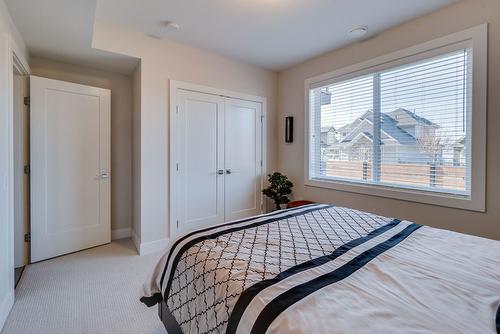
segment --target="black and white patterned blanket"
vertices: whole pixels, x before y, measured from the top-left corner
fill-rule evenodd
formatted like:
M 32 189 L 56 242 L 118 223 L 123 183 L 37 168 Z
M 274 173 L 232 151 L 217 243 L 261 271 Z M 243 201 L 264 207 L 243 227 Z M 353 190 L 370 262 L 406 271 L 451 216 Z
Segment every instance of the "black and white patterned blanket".
M 160 299 L 165 300 L 170 314 L 168 333 L 263 333 L 282 323 L 276 331 L 309 332 L 306 328 L 294 327 L 284 315 L 289 308 L 292 313 L 295 305 L 306 302 L 316 304 L 312 298 L 318 291 L 346 279 L 364 267 L 368 263 L 402 242 L 419 229 L 418 225 L 351 209 L 326 205 L 310 205 L 294 209 L 285 210 L 211 227 L 190 233 L 176 240 L 159 263 L 146 287 L 144 302 L 151 303 Z M 324 332 L 325 327 L 319 326 L 317 332 Z M 310 308 L 314 314 L 314 307 L 305 305 L 305 309 Z M 301 312 L 294 319 L 301 320 Z M 307 317 L 302 320 L 308 323 Z

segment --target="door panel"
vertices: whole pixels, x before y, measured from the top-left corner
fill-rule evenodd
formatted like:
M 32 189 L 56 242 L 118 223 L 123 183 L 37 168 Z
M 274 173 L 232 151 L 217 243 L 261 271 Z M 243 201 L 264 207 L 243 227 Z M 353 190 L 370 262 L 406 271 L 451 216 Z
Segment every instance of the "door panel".
M 175 166 L 177 170 L 176 184 L 177 194 L 177 206 L 178 228 L 181 233 L 193 229 L 224 222 L 224 201 L 223 192 L 224 176 L 216 172 L 223 169 L 223 148 L 224 132 L 218 130 L 223 128 L 223 99 L 217 96 L 187 91 L 181 91 L 179 95 L 179 112 L 173 115 L 172 121 L 173 141 L 174 139 L 172 157 L 179 164 Z
M 225 102 L 225 168 L 226 172 L 225 183 L 225 220 L 228 221 L 243 218 L 261 213 L 261 173 L 262 169 L 261 162 L 261 128 L 261 118 L 262 112 L 260 103 L 240 100 L 229 98 Z
M 46 175 L 47 185 L 46 193 L 47 199 L 47 232 L 52 235 L 73 229 L 89 227 L 99 224 L 99 182 L 94 181 L 100 168 L 99 149 L 99 97 L 54 90 L 47 90 L 45 96 L 48 113 L 46 118 L 49 129 L 46 136 L 46 155 L 51 158 L 46 161 L 47 171 Z M 71 112 L 67 111 L 66 106 L 71 106 Z
M 32 209 L 31 213 L 32 231 L 32 253 L 31 257 L 33 262 L 110 242 L 110 91 L 103 89 L 31 76 L 31 175 Z

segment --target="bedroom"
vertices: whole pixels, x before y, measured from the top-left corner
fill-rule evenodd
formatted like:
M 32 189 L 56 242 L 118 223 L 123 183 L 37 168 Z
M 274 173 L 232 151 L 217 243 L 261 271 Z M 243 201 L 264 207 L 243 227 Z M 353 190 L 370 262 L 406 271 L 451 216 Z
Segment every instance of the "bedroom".
M 500 279 L 500 180 L 498 173 L 500 136 L 495 129 L 500 123 L 500 3 L 494 0 L 358 1 L 217 1 L 209 4 L 197 1 L 126 1 L 0 0 L 0 126 L 0 173 L 3 189 L 0 195 L 0 322 L 4 333 L 147 333 L 208 331 L 269 332 L 414 332 L 416 327 L 435 333 L 496 333 L 499 327 Z M 176 294 L 182 287 L 160 277 L 183 269 L 182 256 L 205 248 L 223 253 L 222 245 L 231 245 L 243 231 L 255 231 L 256 244 L 243 245 L 259 255 L 241 260 L 260 276 L 241 285 L 221 281 L 215 285 L 245 291 L 244 298 L 207 297 L 222 300 L 231 312 L 212 312 L 207 319 L 190 319 L 191 304 L 175 310 L 165 284 Z M 323 299 L 312 293 L 270 318 L 274 304 L 254 305 L 280 289 L 287 289 L 286 273 L 308 266 L 314 258 L 334 267 L 370 247 L 389 247 L 392 236 L 416 229 L 345 278 L 317 289 Z M 266 174 L 281 172 L 294 184 L 289 195 L 285 189 L 276 204 L 312 204 L 281 210 L 262 191 L 270 185 Z M 244 220 L 237 229 L 198 239 L 190 248 L 175 248 L 173 240 L 197 229 L 213 229 L 216 224 Z M 283 221 L 296 223 L 286 231 L 288 247 L 308 250 L 297 258 L 284 256 L 290 249 L 280 245 Z M 313 305 L 331 302 L 333 298 L 345 301 L 325 308 L 325 314 L 317 317 Z M 93 107 L 97 119 L 64 110 L 79 111 Z M 367 296 L 359 292 L 367 284 L 380 295 Z M 208 277 L 205 268 L 191 268 L 193 276 Z M 240 313 L 231 311 L 234 304 L 250 302 Z M 301 280 L 316 267 L 289 276 Z M 38 94 L 43 91 L 72 92 L 64 96 Z M 250 286 L 259 287 L 274 281 L 273 286 L 260 292 Z M 472 317 L 467 299 L 478 302 Z M 279 265 L 265 257 L 278 252 Z M 407 257 L 419 251 L 435 257 Z M 240 268 L 220 274 L 251 273 Z M 466 294 L 473 278 L 475 295 Z M 352 310 L 338 316 L 337 306 Z M 363 219 L 373 219 L 377 224 L 361 225 Z M 311 219 L 323 221 L 316 228 L 311 226 Z M 404 295 L 392 298 L 390 288 Z M 347 252 L 334 259 L 340 248 Z

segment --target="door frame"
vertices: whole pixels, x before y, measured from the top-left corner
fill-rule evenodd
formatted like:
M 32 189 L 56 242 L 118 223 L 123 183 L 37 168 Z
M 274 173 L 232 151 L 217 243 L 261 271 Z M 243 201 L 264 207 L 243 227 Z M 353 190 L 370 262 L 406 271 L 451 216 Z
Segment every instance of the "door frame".
M 8 308 L 0 310 L 0 328 L 2 327 L 4 318 L 8 313 L 14 302 L 14 291 L 15 287 L 14 276 L 14 197 L 14 69 L 23 75 L 29 75 L 31 71 L 27 60 L 24 56 L 23 51 L 11 35 L 7 34 L 0 36 L 0 41 L 6 43 L 5 46 L 6 53 L 4 55 L 7 62 L 7 76 L 2 76 L 2 81 L 1 86 L 7 87 L 7 98 L 4 104 L 0 108 L 6 107 L 6 113 L 0 116 L 7 124 L 7 132 L 1 135 L 0 141 L 5 141 L 7 150 L 1 158 L 7 161 L 8 168 L 5 180 L 0 181 L 4 185 L 0 186 L 5 188 L 5 198 L 0 199 L 7 202 L 5 215 L 8 232 L 8 253 L 9 289 L 9 305 L 4 305 Z M 7 314 L 3 314 L 5 310 Z M 4 37 L 4 42 L 1 38 Z
M 22 80 L 22 87 L 19 87 L 19 84 L 14 82 L 13 94 L 17 100 L 13 100 L 14 112 L 14 127 L 13 138 L 16 138 L 22 143 L 21 147 L 14 146 L 14 158 L 16 155 L 16 150 L 20 148 L 22 163 L 18 160 L 14 160 L 14 175 L 16 179 L 20 177 L 23 179 L 19 185 L 14 184 L 14 209 L 19 210 L 15 207 L 20 205 L 23 216 L 23 225 L 22 234 L 18 235 L 16 231 L 18 227 L 19 222 L 16 218 L 17 212 L 14 212 L 14 262 L 15 268 L 24 267 L 30 263 L 30 256 L 29 243 L 25 241 L 25 236 L 31 232 L 29 223 L 30 217 L 30 177 L 29 172 L 26 172 L 25 167 L 30 165 L 30 155 L 29 144 L 30 130 L 29 125 L 30 111 L 29 107 L 22 99 L 30 96 L 29 87 L 29 77 L 23 73 L 18 64 L 14 63 L 14 69 L 15 73 L 13 78 L 19 77 L 19 80 Z M 23 262 L 18 264 L 16 256 L 18 251 L 17 246 L 21 246 L 23 250 Z M 23 187 L 22 198 L 16 197 L 16 192 L 20 191 L 19 186 Z M 20 117 L 18 113 L 23 113 L 20 124 L 16 122 L 16 117 Z M 14 139 L 14 145 L 17 144 Z M 19 138 L 20 134 L 22 138 Z
M 261 103 L 262 107 L 262 135 L 261 142 L 262 162 L 261 185 L 262 190 L 264 187 L 265 177 L 267 174 L 267 99 L 266 97 L 242 93 L 230 90 L 218 88 L 174 80 L 169 80 L 169 118 L 168 122 L 169 136 L 169 142 L 167 155 L 169 158 L 168 201 L 166 203 L 169 209 L 169 236 L 172 241 L 178 235 L 177 231 L 177 227 L 175 223 L 176 217 L 176 213 L 173 198 L 174 190 L 172 186 L 176 168 L 176 163 L 172 157 L 174 138 L 172 127 L 172 121 L 177 109 L 178 103 L 178 91 L 183 90 L 206 94 L 214 95 L 226 98 L 231 98 Z M 262 194 L 263 213 L 268 208 Z

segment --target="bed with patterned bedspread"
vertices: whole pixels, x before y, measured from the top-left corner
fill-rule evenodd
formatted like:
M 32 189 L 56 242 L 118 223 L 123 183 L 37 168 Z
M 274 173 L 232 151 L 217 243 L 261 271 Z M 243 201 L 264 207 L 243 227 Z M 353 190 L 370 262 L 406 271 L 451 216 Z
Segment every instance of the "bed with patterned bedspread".
M 498 333 L 500 325 L 500 242 L 438 229 L 342 207 L 312 204 L 302 207 L 274 212 L 199 230 L 177 238 L 161 258 L 144 286 L 144 296 L 141 300 L 149 307 L 159 303 L 159 314 L 169 333 L 452 333 Z

